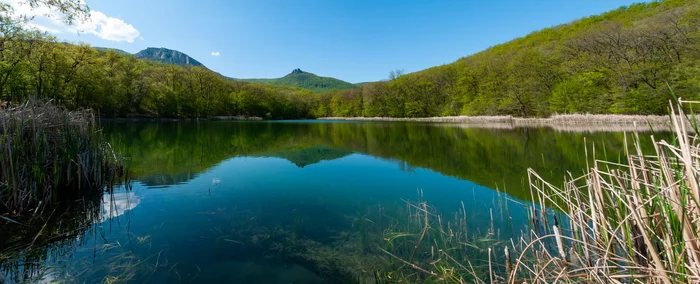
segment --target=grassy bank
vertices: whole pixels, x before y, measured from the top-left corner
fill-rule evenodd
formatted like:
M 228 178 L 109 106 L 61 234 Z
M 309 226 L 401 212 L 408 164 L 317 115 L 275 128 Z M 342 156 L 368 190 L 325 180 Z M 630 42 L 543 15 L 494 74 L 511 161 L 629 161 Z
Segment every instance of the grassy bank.
M 110 144 L 106 143 L 93 113 L 86 111 L 71 112 L 50 103 L 29 102 L 19 106 L 2 110 L 0 114 L 0 182 L 0 214 L 17 215 L 30 210 L 36 212 L 53 202 L 78 199 L 90 195 L 101 194 L 105 188 L 115 184 L 125 177 L 125 170 L 119 157 L 114 153 Z

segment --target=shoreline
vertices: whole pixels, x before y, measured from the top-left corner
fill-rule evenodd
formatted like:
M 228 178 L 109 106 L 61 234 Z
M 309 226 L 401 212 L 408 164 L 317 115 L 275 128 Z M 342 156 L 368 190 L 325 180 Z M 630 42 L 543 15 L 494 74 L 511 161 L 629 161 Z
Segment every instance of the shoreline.
M 409 118 L 379 117 L 323 117 L 307 120 L 312 121 L 336 121 L 379 122 L 414 122 L 433 123 L 437 126 L 443 125 L 452 127 L 498 129 L 510 129 L 536 127 L 544 127 L 564 132 L 633 132 L 672 131 L 672 126 L 670 117 L 666 115 L 623 115 L 601 114 L 568 114 L 564 115 L 557 115 L 547 118 L 524 118 L 509 116 L 457 116 L 435 117 Z M 100 117 L 99 122 L 116 123 L 164 122 L 224 121 L 286 121 L 284 120 L 264 119 L 260 117 L 232 116 L 223 116 L 192 118 L 173 118 L 138 116 L 127 116 L 125 117 Z M 693 132 L 692 127 L 688 127 L 689 132 Z M 700 121 L 700 115 L 695 117 Z
M 258 117 L 232 116 L 219 116 L 209 117 L 187 118 L 175 118 L 157 117 L 128 116 L 124 117 L 99 117 L 99 122 L 110 122 L 114 123 L 125 122 L 171 122 L 194 121 L 261 121 L 265 119 Z
M 612 132 L 631 131 L 647 132 L 654 131 L 670 131 L 673 126 L 669 115 L 631 115 L 593 114 L 568 114 L 566 115 L 557 115 L 547 118 L 524 118 L 508 116 L 459 116 L 412 118 L 372 117 L 323 117 L 316 120 L 361 121 L 384 122 L 415 122 L 442 123 L 465 128 L 482 128 L 509 129 L 533 127 L 547 127 L 558 131 L 573 132 Z M 700 115 L 695 117 L 700 119 Z

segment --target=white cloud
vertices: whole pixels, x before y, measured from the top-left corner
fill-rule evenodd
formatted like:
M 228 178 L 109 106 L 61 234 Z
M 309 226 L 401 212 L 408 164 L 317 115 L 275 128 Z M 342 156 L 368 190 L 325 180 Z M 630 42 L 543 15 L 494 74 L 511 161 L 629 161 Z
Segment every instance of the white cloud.
M 220 56 L 220 53 L 218 52 L 213 52 L 212 51 L 211 56 L 215 56 L 216 57 Z
M 91 11 L 88 19 L 81 21 L 77 21 L 72 25 L 68 25 L 63 22 L 63 14 L 43 5 L 32 8 L 22 0 L 0 0 L 10 5 L 14 10 L 16 16 L 23 15 L 32 18 L 26 25 L 29 28 L 56 34 L 63 33 L 70 33 L 91 34 L 103 39 L 113 41 L 123 41 L 131 43 L 136 39 L 140 37 L 140 32 L 131 25 L 118 18 L 110 17 L 103 13 L 98 11 Z

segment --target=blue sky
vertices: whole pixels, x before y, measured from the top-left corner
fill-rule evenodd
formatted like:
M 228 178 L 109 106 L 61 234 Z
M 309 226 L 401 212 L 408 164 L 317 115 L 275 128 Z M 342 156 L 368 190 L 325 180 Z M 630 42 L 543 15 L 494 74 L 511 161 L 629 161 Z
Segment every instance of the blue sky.
M 273 78 L 283 76 L 297 68 L 323 76 L 329 76 L 352 82 L 385 80 L 390 70 L 401 69 L 408 73 L 451 62 L 494 45 L 525 35 L 530 32 L 610 10 L 639 1 L 619 0 L 539 0 L 535 1 L 507 0 L 474 1 L 468 0 L 453 1 L 365 0 L 343 1 L 303 0 L 294 1 L 232 0 L 221 1 L 205 0 L 194 1 L 176 0 L 165 1 L 148 0 L 85 0 L 93 11 L 93 24 L 81 29 L 81 35 L 66 27 L 46 28 L 64 41 L 89 43 L 94 46 L 113 47 L 134 53 L 147 47 L 165 47 L 185 52 L 211 69 L 230 77 L 243 78 Z

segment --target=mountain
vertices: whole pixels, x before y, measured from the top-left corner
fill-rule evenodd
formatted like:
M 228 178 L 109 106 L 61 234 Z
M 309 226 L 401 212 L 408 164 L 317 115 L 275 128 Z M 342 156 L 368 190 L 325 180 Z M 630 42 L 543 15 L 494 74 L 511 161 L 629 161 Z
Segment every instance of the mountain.
M 203 64 L 184 53 L 178 51 L 165 48 L 156 48 L 150 47 L 135 54 L 137 58 L 144 59 L 167 64 L 173 64 L 183 66 L 194 66 L 205 67 Z
M 225 79 L 248 82 L 267 84 L 286 87 L 296 87 L 310 90 L 319 93 L 334 90 L 346 90 L 358 87 L 365 83 L 358 84 L 354 84 L 330 77 L 321 77 L 309 72 L 305 72 L 300 69 L 295 69 L 289 74 L 281 78 L 267 79 L 238 79 L 225 76 L 221 74 L 217 73 Z M 158 48 L 150 47 L 135 54 L 136 58 L 167 64 L 172 64 L 182 66 L 194 66 L 207 68 L 203 64 L 186 54 L 179 51 L 165 48 Z M 95 49 L 105 52 L 111 50 L 122 55 L 133 55 L 125 51 L 113 48 L 95 47 Z
M 307 89 L 316 92 L 322 92 L 329 91 L 334 89 L 339 90 L 348 90 L 356 87 L 354 84 L 330 77 L 323 77 L 307 72 L 303 71 L 300 69 L 295 69 L 289 74 L 281 78 L 269 79 L 240 79 L 238 80 L 249 82 L 269 84 L 278 86 L 297 87 Z

